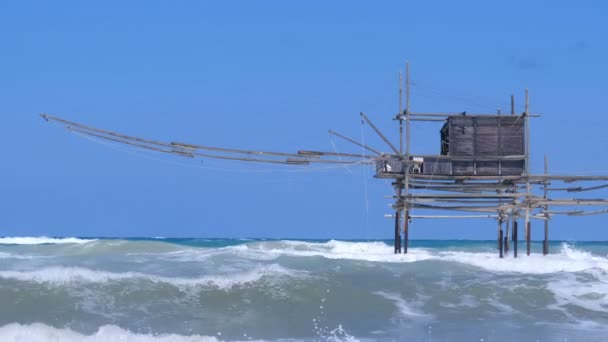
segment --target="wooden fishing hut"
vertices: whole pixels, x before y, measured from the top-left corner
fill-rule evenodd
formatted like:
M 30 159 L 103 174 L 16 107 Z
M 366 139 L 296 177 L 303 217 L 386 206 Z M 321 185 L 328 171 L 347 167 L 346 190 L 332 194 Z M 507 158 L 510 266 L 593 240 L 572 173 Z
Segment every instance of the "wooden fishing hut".
M 410 95 L 409 66 L 406 65 L 406 109 L 401 108 L 401 81 L 400 86 L 400 109 L 394 119 L 399 121 L 400 145 L 398 150 L 387 141 L 394 153 L 382 154 L 376 161 L 376 178 L 394 179 L 395 194 L 394 215 L 388 215 L 395 219 L 394 253 L 408 253 L 410 223 L 415 219 L 463 219 L 492 218 L 498 220 L 497 246 L 501 259 L 511 248 L 511 239 L 514 258 L 517 257 L 518 220 L 523 217 L 526 254 L 530 256 L 532 219 L 544 220 L 543 255 L 549 254 L 549 221 L 554 215 L 563 214 L 573 216 L 601 214 L 607 213 L 607 209 L 587 211 L 581 209 L 561 211 L 551 210 L 551 206 L 579 207 L 606 206 L 608 202 L 604 199 L 551 199 L 548 195 L 549 191 L 575 192 L 596 190 L 608 187 L 608 183 L 587 187 L 550 187 L 552 181 L 566 183 L 590 181 L 595 182 L 608 180 L 605 176 L 548 175 L 548 160 L 545 155 L 545 173 L 541 175 L 530 174 L 530 118 L 541 117 L 529 111 L 529 96 L 527 88 L 525 94 L 525 111 L 519 114 L 515 113 L 514 96 L 511 96 L 511 112 L 505 115 L 500 112 L 483 114 L 459 113 L 425 113 L 410 111 Z M 419 155 L 410 152 L 410 123 L 414 121 L 441 123 L 437 155 Z M 447 212 L 465 212 L 466 215 L 439 215 L 411 214 L 428 210 Z M 403 146 L 403 125 L 405 129 L 405 153 Z M 506 234 L 502 229 L 506 224 Z
M 188 158 L 206 158 L 256 163 L 281 164 L 297 167 L 320 164 L 375 166 L 375 178 L 392 179 L 395 192 L 393 208 L 394 213 L 388 216 L 394 219 L 394 253 L 408 253 L 410 223 L 417 219 L 494 219 L 497 223 L 497 247 L 500 257 L 512 249 L 515 258 L 518 252 L 518 222 L 523 219 L 527 256 L 531 250 L 531 219 L 544 222 L 543 254 L 549 254 L 549 221 L 556 215 L 582 216 L 608 213 L 608 199 L 550 198 L 549 193 L 575 193 L 608 188 L 608 176 L 549 175 L 546 155 L 544 174 L 536 175 L 530 173 L 530 119 L 541 116 L 530 112 L 528 91 L 525 92 L 525 110 L 521 113 L 515 113 L 514 99 L 511 95 L 511 112 L 507 114 L 497 113 L 474 114 L 465 112 L 443 113 L 431 113 L 415 112 L 410 109 L 410 85 L 409 64 L 406 64 L 405 95 L 405 108 L 402 108 L 403 80 L 400 74 L 399 101 L 399 112 L 392 118 L 399 122 L 399 147 L 395 146 L 374 124 L 365 113 L 359 114 L 391 151 L 383 152 L 332 130 L 329 133 L 371 153 L 348 153 L 302 150 L 295 152 L 280 152 L 230 148 L 142 138 L 89 126 L 43 113 L 42 117 L 47 121 L 63 125 L 68 131 L 89 139 L 125 145 L 134 149 L 146 150 Z M 411 123 L 416 121 L 440 124 L 436 156 L 411 153 Z M 591 185 L 571 186 L 575 182 L 595 182 Z M 442 214 L 425 214 L 429 211 L 440 211 Z M 561 182 L 564 186 L 553 186 Z M 555 210 L 555 206 L 566 210 Z M 587 208 L 604 207 L 592 210 Z

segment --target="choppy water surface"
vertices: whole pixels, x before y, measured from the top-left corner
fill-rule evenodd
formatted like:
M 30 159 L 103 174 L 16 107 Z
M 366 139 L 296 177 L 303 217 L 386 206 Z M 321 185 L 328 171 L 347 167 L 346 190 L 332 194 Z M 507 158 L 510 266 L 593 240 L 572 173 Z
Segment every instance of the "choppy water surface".
M 409 255 L 393 255 L 391 242 L 167 239 L 0 238 L 0 340 L 47 341 L 115 340 L 144 341 L 266 340 L 345 341 L 371 340 L 444 341 L 608 341 L 608 243 L 556 243 L 551 246 L 552 254 L 499 259 L 493 242 L 449 241 L 413 241 Z

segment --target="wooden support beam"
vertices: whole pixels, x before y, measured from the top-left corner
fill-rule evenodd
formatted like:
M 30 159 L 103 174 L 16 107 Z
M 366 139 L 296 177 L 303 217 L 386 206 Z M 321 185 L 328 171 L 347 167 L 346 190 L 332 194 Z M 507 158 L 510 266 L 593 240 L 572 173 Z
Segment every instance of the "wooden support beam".
M 510 235 L 511 226 L 513 221 L 513 217 L 511 215 L 509 216 L 508 217 L 506 223 L 506 230 L 504 242 L 504 250 L 506 254 L 509 250 L 509 240 L 508 238 Z
M 530 197 L 531 193 L 530 178 L 530 132 L 529 119 L 530 115 L 529 110 L 529 93 L 526 87 L 525 94 L 525 110 L 524 114 L 525 120 L 525 157 L 526 155 L 525 164 L 526 186 L 526 198 L 527 204 L 525 210 L 525 229 L 526 241 L 527 255 L 530 256 L 530 230 L 531 226 L 530 219 Z
M 526 252 L 527 256 L 529 256 L 531 251 L 531 222 L 529 221 L 527 222 L 526 237 Z
M 409 218 L 410 220 L 409 211 L 407 210 L 405 211 L 404 222 L 404 246 L 403 244 L 404 249 L 404 253 L 407 254 L 408 253 L 409 243 Z
M 412 157 L 423 158 L 430 158 L 442 160 L 463 161 L 475 161 L 473 160 L 482 161 L 486 161 L 509 160 L 524 160 L 526 155 L 488 155 L 478 156 L 480 155 L 474 156 L 458 156 L 440 155 L 418 154 L 413 154 Z M 392 155 L 387 156 L 391 157 Z
M 515 198 L 522 197 L 526 195 L 525 193 L 504 193 L 496 194 L 498 193 L 490 194 L 446 194 L 441 193 L 437 194 L 412 194 L 403 196 L 404 198 L 409 199 L 425 199 L 423 198 L 436 199 L 446 198 L 451 199 L 510 199 Z
M 463 114 L 464 113 L 440 113 L 420 112 L 414 112 L 410 113 L 411 116 L 422 117 L 447 117 L 454 116 L 477 117 L 481 116 L 486 117 L 494 117 L 501 116 L 495 113 L 470 113 L 472 114 L 467 113 Z M 528 116 L 533 117 L 541 117 L 541 115 L 539 114 L 531 114 Z
M 549 230 L 549 221 L 547 220 L 545 220 L 544 225 L 544 232 L 543 251 L 543 255 L 547 255 L 549 252 L 549 242 L 548 238 Z
M 408 121 L 426 122 L 445 122 L 446 120 L 447 119 L 442 119 L 424 118 L 409 118 Z
M 532 181 L 546 181 L 555 180 L 567 182 L 588 181 L 608 181 L 608 176 L 599 176 L 577 175 L 530 175 L 528 178 Z
M 548 221 L 549 215 L 545 214 L 547 218 L 544 223 L 544 230 L 543 251 L 543 255 L 547 255 L 549 253 L 548 246 L 549 223 L 549 219 Z M 548 175 L 548 158 L 546 154 L 544 157 L 544 169 L 545 175 Z M 548 181 L 545 181 L 544 186 L 543 184 L 544 194 L 545 201 L 548 197 Z M 547 211 L 549 207 L 547 205 L 542 208 L 546 211 Z
M 493 218 L 497 218 L 500 216 L 496 215 L 410 215 L 409 217 L 413 219 L 467 219 L 478 218 L 480 219 Z
M 502 220 L 498 220 L 498 241 L 499 257 L 502 258 L 503 258 L 503 235 L 502 224 Z
M 400 141 L 399 150 L 400 154 L 403 154 L 403 120 L 401 116 L 403 112 L 402 102 L 403 96 L 403 76 L 401 70 L 399 73 L 399 106 L 397 118 L 399 121 L 399 137 Z
M 406 107 L 404 112 L 406 120 L 406 127 L 405 137 L 406 141 L 405 152 L 405 157 L 406 163 L 403 176 L 405 181 L 404 186 L 405 195 L 408 196 L 410 193 L 410 167 L 409 167 L 411 148 L 411 141 L 410 128 L 411 124 L 410 119 L 410 106 L 411 102 L 410 93 L 410 88 L 411 84 L 410 82 L 409 61 L 406 61 Z M 409 211 L 411 207 L 411 203 L 404 203 L 404 238 L 405 246 L 404 244 L 405 253 L 408 254 L 409 242 L 409 219 L 410 221 Z
M 373 123 L 362 111 L 360 114 L 361 116 L 369 125 L 375 132 L 391 149 L 395 154 L 400 155 L 401 155 L 399 151 L 388 139 Z
M 512 240 L 513 244 L 513 248 L 514 258 L 517 258 L 518 254 L 518 223 L 516 218 L 515 217 L 513 224 Z
M 511 115 L 515 115 L 515 107 L 514 96 L 512 93 L 511 98 Z
M 548 199 L 546 200 L 532 200 L 530 204 L 537 206 L 578 206 L 576 205 L 585 206 L 604 206 L 608 205 L 608 199 L 562 199 L 552 200 Z
M 334 135 L 344 140 L 354 144 L 363 148 L 377 155 L 381 155 L 381 152 L 366 145 L 360 143 L 346 136 L 332 130 L 328 131 L 330 135 Z
M 395 225 L 394 246 L 394 253 L 396 254 L 400 254 L 401 252 L 401 244 L 400 223 L 400 212 L 398 209 L 395 213 Z

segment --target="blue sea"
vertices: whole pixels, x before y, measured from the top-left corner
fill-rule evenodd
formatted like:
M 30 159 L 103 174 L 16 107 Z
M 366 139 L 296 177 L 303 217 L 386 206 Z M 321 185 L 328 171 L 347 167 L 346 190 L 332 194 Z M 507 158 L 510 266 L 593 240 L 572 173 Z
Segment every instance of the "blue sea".
M 0 237 L 0 341 L 383 341 L 608 341 L 608 242 L 552 242 L 550 256 L 541 256 L 541 243 L 534 243 L 532 256 L 526 256 L 521 241 L 519 258 L 514 259 L 511 253 L 500 260 L 495 241 L 412 241 L 408 255 L 394 255 L 391 241 L 283 240 L 243 239 L 144 239 Z

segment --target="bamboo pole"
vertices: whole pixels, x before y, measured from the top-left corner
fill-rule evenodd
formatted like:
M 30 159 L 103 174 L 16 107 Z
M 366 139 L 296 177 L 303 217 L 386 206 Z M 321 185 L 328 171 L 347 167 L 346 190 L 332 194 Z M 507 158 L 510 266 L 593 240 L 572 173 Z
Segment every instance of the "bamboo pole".
M 514 217 L 513 228 L 513 233 L 512 237 L 514 258 L 517 258 L 518 254 L 518 224 L 517 217 Z
M 405 106 L 406 124 L 406 141 L 405 164 L 404 180 L 405 180 L 404 188 L 406 197 L 409 196 L 410 188 L 409 179 L 410 157 L 411 146 L 410 125 L 410 101 L 411 103 L 410 94 L 410 82 L 409 61 L 406 61 L 406 102 Z M 404 235 L 405 253 L 408 254 L 409 240 L 409 216 L 410 208 L 411 204 L 406 201 L 404 204 Z
M 401 251 L 401 244 L 402 246 L 401 237 L 401 220 L 397 219 L 395 223 L 395 253 L 400 255 Z M 398 196 L 396 200 L 396 218 L 400 218 L 401 216 L 403 202 L 401 197 L 403 185 L 399 180 L 395 185 Z M 407 216 L 403 216 L 403 220 L 407 220 Z
M 401 252 L 401 245 L 400 224 L 400 209 L 397 209 L 395 213 L 395 225 L 394 246 L 394 253 L 396 254 L 400 254 Z
M 527 256 L 529 256 L 531 252 L 531 222 L 529 221 L 527 222 L 526 237 L 526 252 Z
M 515 115 L 515 107 L 514 96 L 512 93 L 511 98 L 511 115 Z
M 453 116 L 477 117 L 495 117 L 502 116 L 495 113 L 472 113 L 462 112 L 458 113 L 454 112 L 447 113 L 427 112 L 411 112 L 410 115 L 416 117 L 441 117 L 445 118 Z M 534 113 L 530 113 L 529 117 L 538 118 L 543 116 L 540 114 Z
M 549 231 L 549 219 L 548 221 L 549 216 L 548 214 L 544 214 L 547 218 L 544 223 L 544 232 L 543 251 L 543 255 L 547 255 L 549 252 L 549 245 L 548 241 Z M 544 157 L 544 169 L 545 175 L 548 175 L 548 158 L 546 154 Z M 548 191 L 547 190 L 548 185 L 548 181 L 545 181 L 544 186 L 544 199 L 547 200 Z M 545 213 L 548 209 L 548 205 L 545 205 L 544 207 Z
M 401 155 L 398 150 L 386 137 L 373 123 L 362 111 L 360 114 L 362 118 L 366 121 L 375 132 L 396 154 Z
M 400 145 L 400 149 L 399 147 L 400 154 L 403 154 L 403 120 L 401 116 L 403 111 L 402 103 L 403 91 L 403 76 L 401 70 L 399 73 L 399 109 L 397 117 L 399 121 L 399 131 Z
M 531 191 L 529 178 L 530 174 L 530 138 L 529 115 L 529 95 L 527 87 L 525 93 L 525 127 L 525 152 L 526 158 L 525 162 L 526 184 L 526 204 L 527 202 L 525 213 L 525 230 L 527 251 L 527 255 L 530 256 L 530 191 Z
M 366 145 L 360 143 L 350 138 L 332 130 L 328 130 L 329 134 L 334 135 L 345 140 L 363 148 L 377 155 L 381 155 L 381 152 Z
M 512 215 L 509 215 L 507 218 L 505 225 L 506 225 L 506 229 L 504 243 L 504 250 L 506 254 L 509 250 L 509 241 L 508 237 L 510 236 L 510 232 L 512 223 Z
M 499 229 L 498 233 L 499 257 L 502 258 L 504 257 L 503 244 L 503 239 L 502 220 L 500 219 L 497 221 L 499 222 L 498 225 Z
M 404 221 L 404 246 L 403 244 L 404 250 L 404 254 L 408 254 L 409 242 L 409 222 L 410 218 L 409 214 L 409 210 L 405 210 Z

